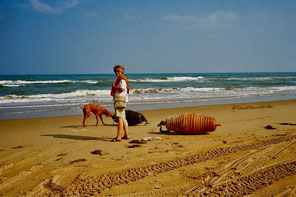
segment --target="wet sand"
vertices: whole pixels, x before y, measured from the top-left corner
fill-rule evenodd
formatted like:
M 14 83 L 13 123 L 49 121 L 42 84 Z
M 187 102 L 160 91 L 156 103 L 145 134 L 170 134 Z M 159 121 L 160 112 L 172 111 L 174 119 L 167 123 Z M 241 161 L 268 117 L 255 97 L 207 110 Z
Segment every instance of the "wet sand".
M 130 139 L 119 142 L 109 142 L 116 135 L 116 127 L 111 118 L 102 117 L 107 125 L 95 126 L 95 118 L 93 114 L 87 121 L 87 128 L 82 127 L 82 115 L 54 117 L 7 120 L 0 120 L 0 196 L 31 196 L 72 195 L 81 196 L 85 195 L 118 196 L 195 196 L 214 195 L 229 196 L 233 195 L 270 196 L 296 196 L 296 190 L 296 100 L 266 102 L 188 107 L 141 111 L 151 124 L 146 125 L 142 124 L 129 127 Z M 192 112 L 214 117 L 222 126 L 215 131 L 210 133 L 197 135 L 185 135 L 174 132 L 166 133 L 160 133 L 157 124 L 168 116 Z M 139 140 L 147 137 L 153 140 L 135 144 L 129 142 Z

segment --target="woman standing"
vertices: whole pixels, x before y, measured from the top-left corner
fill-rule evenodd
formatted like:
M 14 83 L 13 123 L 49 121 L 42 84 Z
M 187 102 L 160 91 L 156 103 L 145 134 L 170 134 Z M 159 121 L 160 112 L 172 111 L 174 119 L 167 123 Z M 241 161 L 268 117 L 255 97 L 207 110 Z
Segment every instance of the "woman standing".
M 123 66 L 119 65 L 115 65 L 113 69 L 115 74 L 117 77 L 116 81 L 112 84 L 111 95 L 113 98 L 114 106 L 115 116 L 117 120 L 117 133 L 116 137 L 111 141 L 114 142 L 119 142 L 123 139 L 129 139 L 128 136 L 128 124 L 125 116 L 126 104 L 128 101 L 129 88 L 129 84 L 128 80 L 124 74 L 125 70 Z M 124 135 L 122 138 L 121 136 L 122 130 L 124 130 Z

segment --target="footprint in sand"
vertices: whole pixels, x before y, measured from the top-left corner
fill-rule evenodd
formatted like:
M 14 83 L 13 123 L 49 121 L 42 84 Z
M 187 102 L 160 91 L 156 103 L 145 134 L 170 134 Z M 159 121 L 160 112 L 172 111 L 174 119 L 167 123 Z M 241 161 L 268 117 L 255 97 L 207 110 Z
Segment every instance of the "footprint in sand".
M 17 146 L 15 147 L 10 148 L 12 149 L 19 149 L 24 147 L 22 146 Z
M 76 159 L 78 160 L 71 161 L 70 164 L 73 164 L 74 163 L 86 161 L 86 159 Z

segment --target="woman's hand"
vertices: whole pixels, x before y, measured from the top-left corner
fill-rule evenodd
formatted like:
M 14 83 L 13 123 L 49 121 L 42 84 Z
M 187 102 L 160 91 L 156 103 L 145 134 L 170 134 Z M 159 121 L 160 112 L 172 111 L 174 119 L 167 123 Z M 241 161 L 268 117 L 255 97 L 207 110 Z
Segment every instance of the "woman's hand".
M 116 84 L 114 82 L 112 85 L 112 90 L 114 90 L 121 93 L 122 91 L 123 93 L 124 89 L 120 87 L 114 85 Z

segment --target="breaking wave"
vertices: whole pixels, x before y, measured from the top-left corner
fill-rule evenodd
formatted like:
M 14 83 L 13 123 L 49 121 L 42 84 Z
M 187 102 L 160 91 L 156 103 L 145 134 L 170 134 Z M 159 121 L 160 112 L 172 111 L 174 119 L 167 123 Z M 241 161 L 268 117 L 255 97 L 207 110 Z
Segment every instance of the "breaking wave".
M 131 102 L 137 100 L 157 100 L 157 98 L 161 99 L 169 97 L 171 99 L 201 98 L 208 97 L 213 97 L 252 96 L 256 95 L 260 96 L 265 95 L 279 93 L 286 91 L 296 91 L 296 86 L 283 86 L 281 87 L 256 87 L 234 88 L 221 87 L 209 88 L 208 87 L 202 88 L 191 87 L 179 88 L 153 88 L 135 89 L 131 89 L 129 97 Z M 72 92 L 56 94 L 48 94 L 26 95 L 6 95 L 0 97 L 0 104 L 18 103 L 37 102 L 49 102 L 53 101 L 66 103 L 67 102 L 84 102 L 88 99 L 94 99 L 100 102 L 112 102 L 110 95 L 110 90 L 77 90 Z
M 205 78 L 201 76 L 195 77 L 188 77 L 184 76 L 182 77 L 166 77 L 155 79 L 151 78 L 139 79 L 131 79 L 128 81 L 133 82 L 141 82 L 150 83 L 148 82 L 155 83 L 159 83 L 174 82 L 191 81 L 197 81 L 204 80 Z

